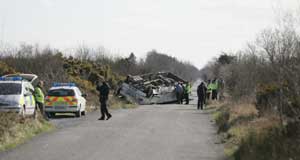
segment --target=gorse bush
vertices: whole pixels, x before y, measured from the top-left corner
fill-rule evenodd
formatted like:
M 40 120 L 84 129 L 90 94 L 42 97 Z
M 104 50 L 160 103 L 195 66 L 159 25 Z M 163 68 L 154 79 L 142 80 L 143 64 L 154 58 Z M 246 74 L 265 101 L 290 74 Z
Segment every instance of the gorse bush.
M 11 74 L 16 72 L 13 68 L 8 66 L 6 63 L 0 61 L 0 75 Z

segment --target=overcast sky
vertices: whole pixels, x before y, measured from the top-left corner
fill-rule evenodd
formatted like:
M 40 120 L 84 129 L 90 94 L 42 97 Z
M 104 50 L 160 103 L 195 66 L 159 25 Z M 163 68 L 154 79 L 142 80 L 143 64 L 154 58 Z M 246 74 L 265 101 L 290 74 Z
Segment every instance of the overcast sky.
M 84 44 L 92 47 L 103 46 L 115 53 L 128 56 L 130 52 L 134 52 L 138 57 L 144 57 L 148 51 L 153 49 L 177 57 L 182 60 L 191 62 L 200 68 L 204 66 L 212 57 L 216 57 L 222 51 L 234 51 L 244 47 L 247 41 L 252 41 L 261 30 L 275 24 L 275 10 L 279 9 L 286 10 L 294 10 L 298 8 L 300 3 L 295 0 L 0 0 L 0 41 L 12 44 L 19 44 L 20 42 L 33 43 L 38 43 L 42 45 L 49 45 L 63 50 Z

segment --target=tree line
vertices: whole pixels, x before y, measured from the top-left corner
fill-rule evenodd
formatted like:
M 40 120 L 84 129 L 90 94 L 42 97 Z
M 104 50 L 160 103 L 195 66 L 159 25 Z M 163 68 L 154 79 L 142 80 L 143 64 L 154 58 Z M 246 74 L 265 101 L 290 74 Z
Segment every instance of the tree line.
M 112 70 L 124 76 L 131 75 L 136 75 L 149 73 L 162 72 L 171 72 L 185 78 L 189 81 L 194 81 L 200 77 L 200 73 L 199 69 L 189 62 L 180 61 L 175 57 L 170 56 L 166 54 L 157 52 L 158 51 L 154 50 L 147 52 L 146 58 L 142 59 L 137 59 L 136 54 L 132 53 L 127 57 L 115 56 L 111 56 L 113 55 L 107 53 L 104 48 L 98 49 L 94 49 L 82 46 L 77 51 L 75 55 L 83 60 L 94 61 L 98 63 L 105 64 L 111 66 Z
M 300 35 L 295 25 L 290 20 L 277 27 L 263 30 L 257 38 L 255 42 L 248 44 L 246 48 L 235 53 L 228 54 L 228 53 L 223 54 L 205 67 L 202 71 L 202 76 L 205 80 L 209 77 L 220 77 L 225 79 L 227 91 L 233 99 L 246 99 L 257 104 L 262 114 L 265 111 L 273 111 L 278 113 L 282 116 L 293 117 L 295 121 L 300 116 L 300 79 L 299 75 L 300 71 Z
M 19 47 L 0 47 L 0 62 L 13 69 L 14 71 L 24 73 L 32 73 L 36 74 L 50 84 L 50 82 L 62 82 L 70 80 L 68 75 L 80 74 L 85 70 L 84 79 L 89 79 L 89 74 L 98 74 L 101 79 L 109 81 L 113 83 L 112 86 L 115 86 L 122 77 L 126 77 L 128 75 L 135 75 L 159 72 L 171 72 L 190 81 L 196 80 L 200 75 L 200 71 L 195 66 L 188 62 L 183 62 L 174 57 L 161 53 L 156 52 L 158 51 L 153 50 L 147 53 L 146 58 L 142 59 L 138 59 L 133 52 L 127 57 L 115 56 L 102 47 L 97 49 L 91 48 L 84 46 L 80 46 L 74 50 L 71 54 L 64 53 L 54 48 L 46 47 L 39 47 L 38 45 L 22 44 Z M 9 70 L 4 68 L 1 70 Z M 100 71 L 94 71 L 98 69 Z M 69 74 L 68 72 L 73 72 Z

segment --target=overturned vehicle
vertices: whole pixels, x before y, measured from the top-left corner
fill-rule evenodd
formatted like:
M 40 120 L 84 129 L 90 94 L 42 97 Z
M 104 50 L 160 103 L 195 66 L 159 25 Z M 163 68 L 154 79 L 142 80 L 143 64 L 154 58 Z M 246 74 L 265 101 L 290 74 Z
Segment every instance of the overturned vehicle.
M 172 103 L 177 101 L 175 90 L 175 84 L 179 82 L 186 83 L 186 81 L 176 75 L 169 72 L 158 72 L 160 73 L 155 73 L 133 76 L 129 75 L 126 79 L 122 84 L 118 92 L 118 94 L 126 98 L 128 101 L 140 104 L 141 105 L 155 104 L 159 104 Z

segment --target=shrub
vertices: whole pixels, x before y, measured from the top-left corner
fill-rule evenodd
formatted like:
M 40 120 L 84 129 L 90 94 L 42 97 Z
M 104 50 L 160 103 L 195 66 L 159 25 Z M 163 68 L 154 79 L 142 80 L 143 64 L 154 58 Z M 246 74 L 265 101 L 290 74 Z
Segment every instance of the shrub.
M 16 71 L 11 67 L 10 67 L 5 63 L 0 61 L 0 75 L 3 75 L 16 73 Z

